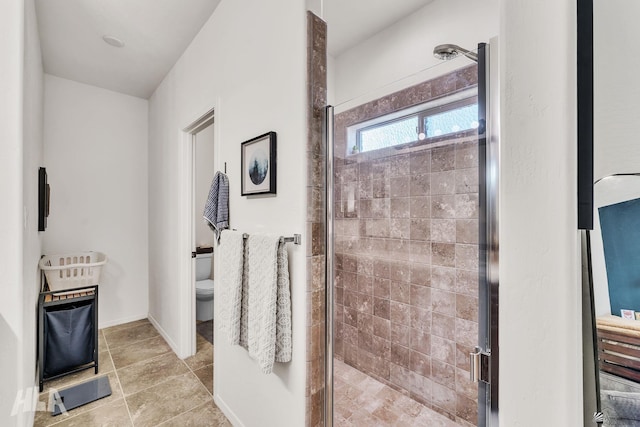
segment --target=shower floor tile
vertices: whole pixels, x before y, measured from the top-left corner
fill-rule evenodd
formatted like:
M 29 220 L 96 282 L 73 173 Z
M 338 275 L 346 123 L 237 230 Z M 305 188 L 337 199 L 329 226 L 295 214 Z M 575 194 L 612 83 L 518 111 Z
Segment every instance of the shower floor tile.
M 334 359 L 334 424 L 339 427 L 389 426 L 398 427 L 420 426 L 439 427 L 459 427 L 462 426 L 410 398 L 339 360 Z

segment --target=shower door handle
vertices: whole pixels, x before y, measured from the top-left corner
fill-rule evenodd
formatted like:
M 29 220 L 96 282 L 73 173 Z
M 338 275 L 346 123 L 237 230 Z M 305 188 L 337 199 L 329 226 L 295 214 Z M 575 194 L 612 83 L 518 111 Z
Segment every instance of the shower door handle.
M 475 347 L 474 351 L 470 353 L 469 357 L 470 363 L 470 380 L 475 383 L 481 381 L 487 383 L 491 382 L 490 381 L 489 369 L 490 365 L 490 354 L 486 352 L 483 352 L 481 348 Z

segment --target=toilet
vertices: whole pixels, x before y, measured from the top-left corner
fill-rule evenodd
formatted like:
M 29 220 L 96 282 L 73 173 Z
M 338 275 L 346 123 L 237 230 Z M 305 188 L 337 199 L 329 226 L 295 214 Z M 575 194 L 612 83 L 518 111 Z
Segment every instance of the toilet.
M 213 320 L 214 284 L 214 280 L 210 279 L 213 253 L 212 252 L 204 253 L 198 248 L 196 258 L 196 282 L 195 286 L 196 290 L 196 320 L 201 321 Z

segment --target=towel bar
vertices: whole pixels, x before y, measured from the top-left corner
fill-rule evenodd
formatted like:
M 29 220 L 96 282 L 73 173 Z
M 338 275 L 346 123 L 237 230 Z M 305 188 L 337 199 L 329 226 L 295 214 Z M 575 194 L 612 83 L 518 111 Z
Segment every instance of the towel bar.
M 291 242 L 297 245 L 302 245 L 301 234 L 294 234 L 293 237 L 282 237 L 280 238 L 280 242 L 284 243 Z M 245 233 L 244 232 L 243 237 L 245 239 L 249 238 L 249 234 Z

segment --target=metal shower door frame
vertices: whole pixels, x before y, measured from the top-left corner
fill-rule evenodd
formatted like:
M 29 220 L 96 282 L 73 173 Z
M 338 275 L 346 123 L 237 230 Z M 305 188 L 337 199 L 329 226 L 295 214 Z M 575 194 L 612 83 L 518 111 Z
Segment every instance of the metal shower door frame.
M 499 424 L 499 381 L 499 336 L 498 331 L 499 309 L 499 181 L 500 159 L 499 131 L 500 117 L 499 102 L 500 98 L 499 85 L 499 62 L 497 38 L 493 38 L 490 44 L 480 43 L 478 47 L 478 98 L 480 126 L 478 139 L 479 167 L 479 308 L 478 314 L 479 330 L 477 353 L 486 356 L 486 363 L 480 368 L 485 370 L 480 376 L 478 383 L 478 426 L 497 427 Z

